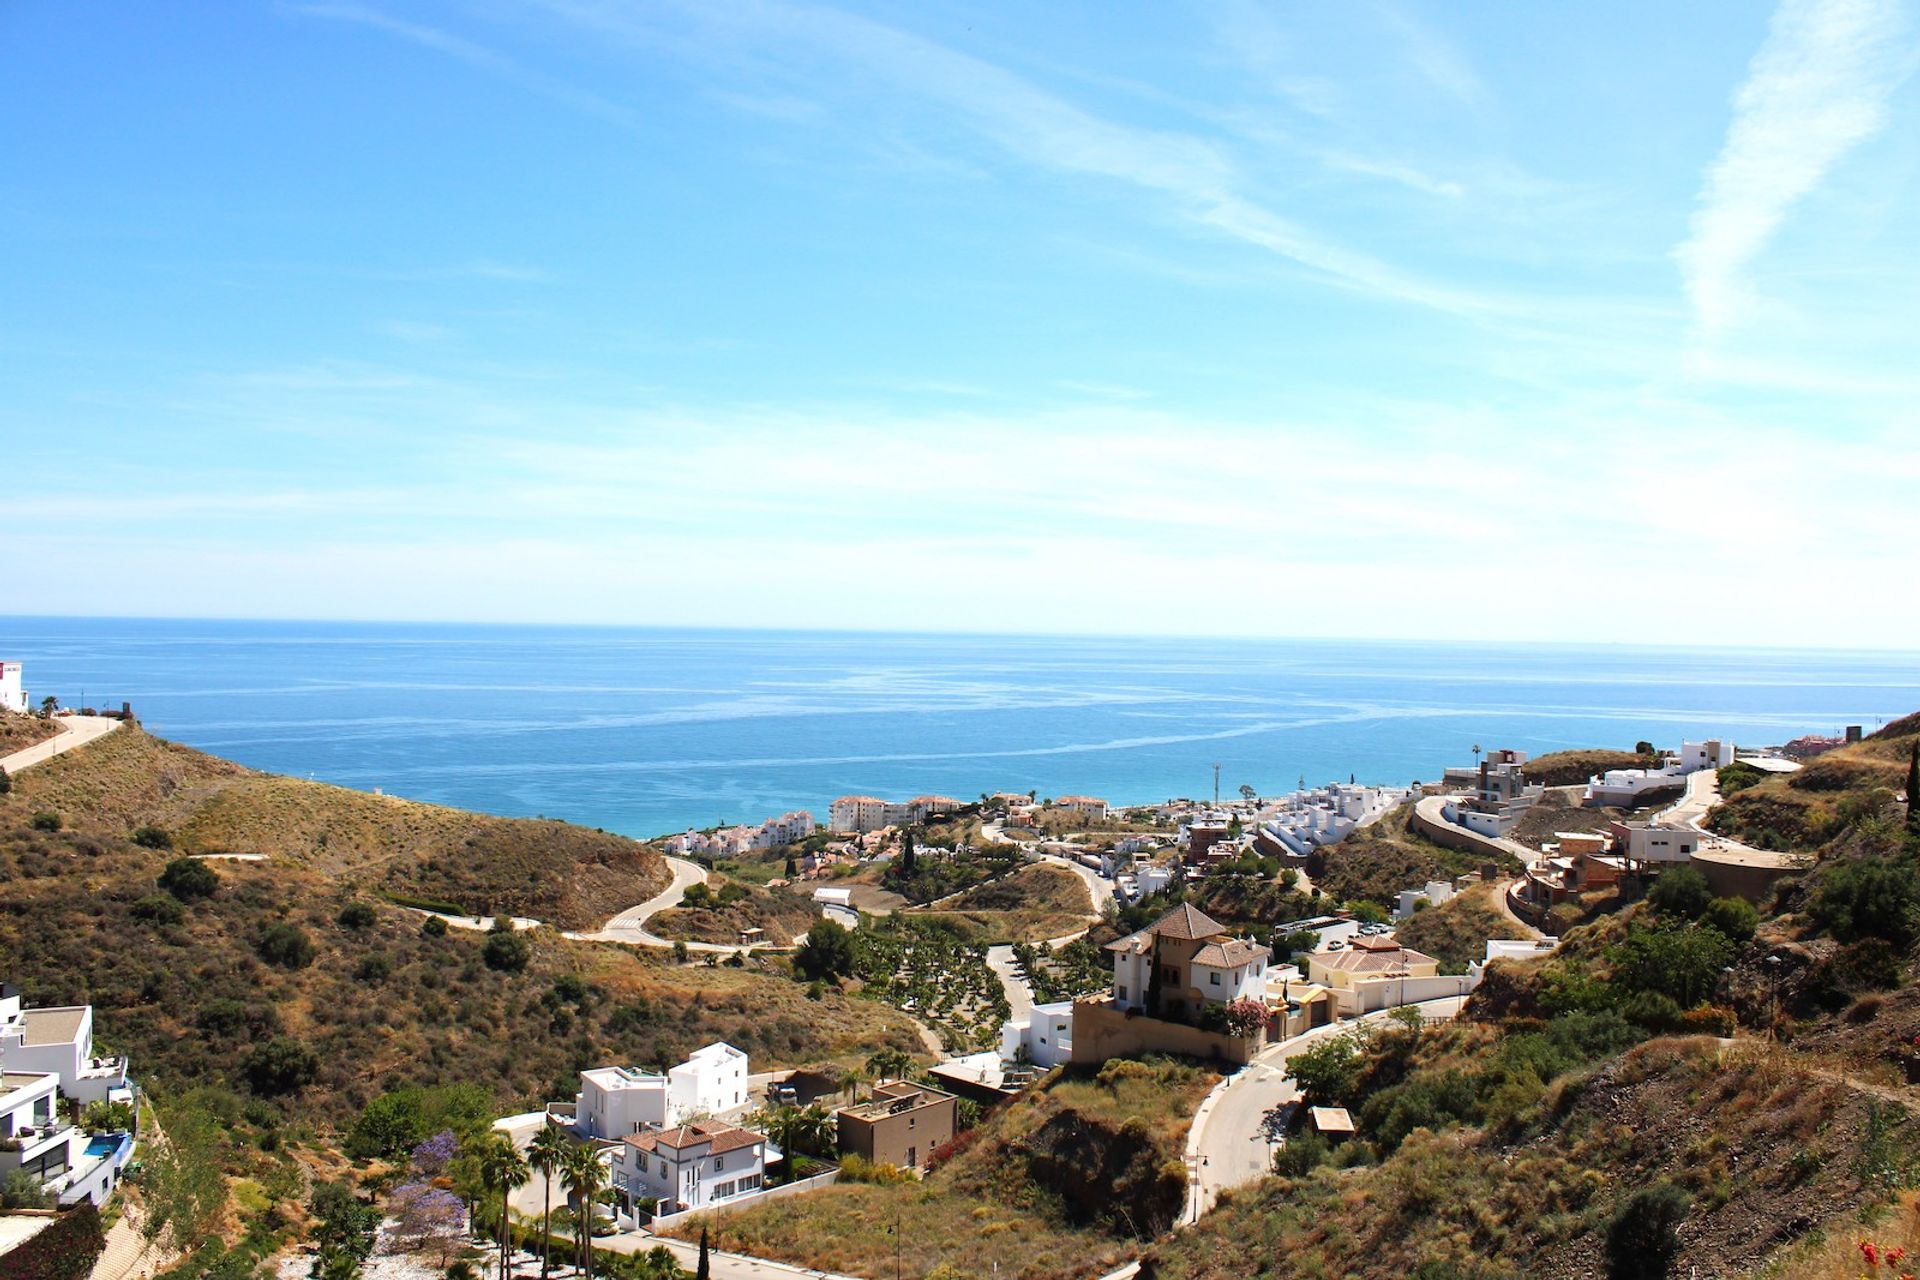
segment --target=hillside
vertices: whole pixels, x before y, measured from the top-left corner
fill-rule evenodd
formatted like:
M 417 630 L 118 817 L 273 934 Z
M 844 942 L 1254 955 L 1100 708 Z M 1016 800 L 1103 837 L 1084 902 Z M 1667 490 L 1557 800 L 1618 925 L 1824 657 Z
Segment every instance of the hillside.
M 23 772 L 10 795 L 0 799 L 0 827 L 23 824 L 35 813 L 54 813 L 69 828 L 95 836 L 125 836 L 147 825 L 166 831 L 175 849 L 191 853 L 259 853 L 312 871 L 330 883 L 448 902 L 477 915 L 505 911 L 571 929 L 591 928 L 658 891 L 668 879 L 658 852 L 622 837 L 550 820 L 504 819 L 259 772 L 156 738 L 130 726 L 85 748 Z
M 9 754 L 51 737 L 60 730 L 59 722 L 50 718 L 0 711 L 0 757 Z
M 1058 1074 L 1030 1096 L 1008 1105 L 955 1145 L 960 1149 L 922 1182 L 883 1185 L 846 1182 L 807 1196 L 773 1201 L 737 1212 L 709 1214 L 680 1226 L 675 1233 L 697 1240 L 703 1220 L 711 1229 L 713 1246 L 879 1280 L 895 1275 L 895 1243 L 901 1242 L 901 1274 L 912 1276 L 1002 1276 L 1010 1280 L 1072 1280 L 1109 1271 L 1170 1225 L 1183 1203 L 1186 1179 L 1180 1156 L 1191 1113 L 1218 1077 L 1205 1069 L 1177 1062 L 1116 1060 L 1100 1070 Z
M 1044 941 L 1084 930 L 1094 918 L 1088 889 L 1076 874 L 1058 866 L 1034 864 L 1019 868 L 1003 878 L 979 885 L 944 901 L 932 910 L 913 914 L 947 922 L 966 936 L 988 943 Z
M 1548 753 L 1529 759 L 1523 768 L 1527 781 L 1551 787 L 1582 785 L 1594 776 L 1609 770 L 1636 768 L 1658 768 L 1660 761 L 1657 755 L 1602 748 L 1565 750 Z
M 1496 965 L 1457 1023 L 1426 1029 L 1390 1026 L 1320 1047 L 1293 1064 L 1312 1102 L 1349 1107 L 1359 1128 L 1357 1140 L 1334 1149 L 1297 1134 L 1283 1151 L 1283 1174 L 1225 1199 L 1220 1210 L 1149 1252 L 1141 1275 L 1168 1280 L 1224 1280 L 1230 1276 L 1491 1279 L 1495 1277 L 1856 1276 L 1862 1238 L 1909 1246 L 1920 1234 L 1888 1214 L 1920 1181 L 1920 911 L 1920 837 L 1887 781 L 1904 768 L 1920 719 L 1822 758 L 1822 774 L 1751 778 L 1713 817 L 1716 825 L 1772 830 L 1818 856 L 1809 874 L 1782 882 L 1759 908 L 1711 896 L 1703 881 L 1671 869 L 1650 887 L 1612 895 L 1608 913 L 1568 932 L 1550 959 Z M 1472 893 L 1401 925 L 1401 938 L 1439 954 L 1486 927 L 1453 919 L 1485 908 Z M 1794 822 L 1755 827 L 1784 811 Z
M 1400 890 L 1423 885 L 1431 879 L 1451 880 L 1465 872 L 1485 869 L 1488 858 L 1438 846 L 1410 829 L 1408 820 L 1413 807 L 1408 805 L 1332 844 L 1315 850 L 1306 864 L 1314 885 L 1336 901 L 1363 899 L 1390 906 Z M 1506 859 L 1494 863 L 1498 870 L 1519 870 L 1517 859 Z
M 92 1002 L 101 1041 L 130 1054 L 143 1084 L 162 1099 L 202 1083 L 273 1100 L 278 1113 L 328 1132 L 346 1124 L 373 1095 L 403 1083 L 478 1082 L 505 1112 L 572 1095 L 582 1063 L 671 1063 L 701 1044 L 724 1038 L 748 1051 L 758 1068 L 864 1057 L 881 1044 L 915 1050 L 921 1043 L 910 1022 L 882 1006 L 825 992 L 815 1001 L 778 968 L 675 967 L 654 953 L 562 939 L 548 929 L 535 932 L 524 971 L 495 968 L 486 960 L 486 935 L 459 930 L 429 933 L 419 915 L 346 890 L 313 870 L 288 862 L 217 862 L 212 896 L 183 903 L 157 889 L 156 878 L 172 855 L 82 831 L 51 833 L 15 828 L 0 830 L 0 967 L 33 1004 Z M 250 1070 L 251 1055 L 283 1037 L 311 1056 L 311 1079 L 291 1091 L 262 1086 Z M 311 956 L 269 960 L 270 934 L 290 927 L 306 939 Z M 342 922 L 348 903 L 360 903 L 367 915 Z
M 1473 886 L 1436 907 L 1422 909 L 1394 927 L 1397 940 L 1440 961 L 1442 973 L 1465 973 L 1468 963 L 1483 959 L 1486 939 L 1531 937 L 1494 904 L 1497 885 L 1485 884 Z

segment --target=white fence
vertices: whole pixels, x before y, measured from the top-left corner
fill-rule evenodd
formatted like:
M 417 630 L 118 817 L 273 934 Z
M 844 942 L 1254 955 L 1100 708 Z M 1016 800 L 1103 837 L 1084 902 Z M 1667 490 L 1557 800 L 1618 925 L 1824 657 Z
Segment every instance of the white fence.
M 836 1168 L 809 1178 L 739 1196 L 669 1215 L 658 1215 L 652 1220 L 651 1229 L 658 1231 L 697 1214 L 735 1209 L 773 1199 L 821 1189 L 838 1181 L 840 1177 L 840 1170 Z

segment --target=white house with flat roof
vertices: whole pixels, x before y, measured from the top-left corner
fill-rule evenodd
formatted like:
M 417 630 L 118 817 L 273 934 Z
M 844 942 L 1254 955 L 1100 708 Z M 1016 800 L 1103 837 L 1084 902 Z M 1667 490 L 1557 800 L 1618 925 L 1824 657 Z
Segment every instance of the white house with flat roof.
M 1070 1062 L 1072 1046 L 1073 1001 L 1068 1000 L 1033 1006 L 1025 1018 L 1011 1020 L 1003 1026 L 1001 1056 L 1010 1061 L 1022 1060 L 1044 1069 Z
M 767 1144 L 763 1134 L 721 1122 L 705 1122 L 625 1136 L 614 1151 L 611 1182 L 629 1217 L 634 1214 L 634 1201 L 652 1197 L 657 1203 L 656 1213 L 666 1214 L 724 1204 L 762 1189 Z
M 61 1093 L 82 1103 L 105 1100 L 132 1102 L 131 1086 L 127 1076 L 127 1058 L 116 1056 L 96 1056 L 93 1044 L 93 1012 L 90 1005 L 37 1008 L 25 1008 L 16 988 L 0 985 L 0 1061 L 8 1071 L 48 1072 L 57 1076 Z
M 748 1055 L 721 1041 L 691 1053 L 688 1060 L 660 1074 L 635 1067 L 612 1066 L 581 1071 L 581 1087 L 575 1101 L 574 1128 L 580 1138 L 616 1140 L 628 1135 L 662 1129 L 702 1117 L 731 1111 L 747 1104 Z
M 23 685 L 23 665 L 16 661 L 0 661 L 0 709 L 23 714 L 27 709 L 27 695 Z

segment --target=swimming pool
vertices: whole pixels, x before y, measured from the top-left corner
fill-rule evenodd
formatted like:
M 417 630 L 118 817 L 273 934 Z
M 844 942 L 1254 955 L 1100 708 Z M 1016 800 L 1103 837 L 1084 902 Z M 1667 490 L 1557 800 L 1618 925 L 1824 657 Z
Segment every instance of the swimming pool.
M 86 1151 L 87 1158 L 102 1158 L 112 1155 L 123 1141 L 128 1140 L 128 1135 L 96 1135 L 90 1138 Z

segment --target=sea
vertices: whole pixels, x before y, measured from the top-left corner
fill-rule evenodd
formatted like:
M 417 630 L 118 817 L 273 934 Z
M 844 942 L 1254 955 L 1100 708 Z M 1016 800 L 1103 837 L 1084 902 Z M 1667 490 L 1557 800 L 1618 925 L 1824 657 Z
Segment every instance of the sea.
M 1920 708 L 1920 653 L 1356 641 L 1050 637 L 319 622 L 0 617 L 0 658 L 22 661 L 30 696 L 113 709 L 127 702 L 152 733 L 264 770 L 506 816 L 549 816 L 642 838 L 808 809 L 821 819 L 839 794 L 972 796 L 999 790 L 1098 795 L 1117 805 L 1211 796 L 1249 786 L 1265 796 L 1335 780 L 1402 785 L 1472 761 L 1474 746 L 1530 752 L 1722 736 L 1749 747 L 1878 724 Z

